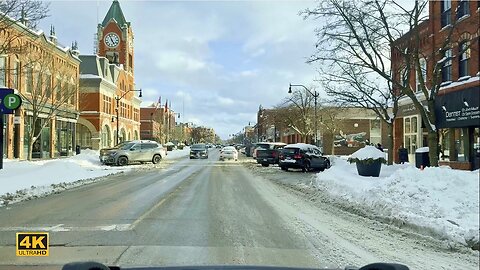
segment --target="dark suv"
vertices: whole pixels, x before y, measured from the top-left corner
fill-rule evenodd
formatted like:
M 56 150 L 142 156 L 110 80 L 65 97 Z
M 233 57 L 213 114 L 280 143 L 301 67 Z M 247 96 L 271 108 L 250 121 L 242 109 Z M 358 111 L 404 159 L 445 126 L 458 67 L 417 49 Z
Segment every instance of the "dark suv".
M 291 144 L 284 147 L 280 155 L 279 160 L 279 165 L 281 169 L 286 171 L 290 168 L 302 169 L 304 172 L 312 170 L 318 170 L 323 171 L 330 167 L 330 162 L 328 158 L 323 156 L 319 148 L 313 145 L 307 144 L 299 143 L 297 144 Z
M 190 159 L 199 158 L 203 158 L 207 159 L 208 157 L 208 149 L 206 144 L 201 143 L 199 144 L 195 144 L 190 147 Z

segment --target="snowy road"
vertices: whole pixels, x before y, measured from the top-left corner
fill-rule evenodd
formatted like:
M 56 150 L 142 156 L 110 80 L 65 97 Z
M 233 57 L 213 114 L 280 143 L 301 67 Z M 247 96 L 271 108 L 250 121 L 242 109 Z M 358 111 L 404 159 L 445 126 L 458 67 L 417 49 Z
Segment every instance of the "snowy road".
M 214 150 L 208 160 L 195 160 L 181 159 L 157 168 L 134 170 L 120 175 L 110 176 L 105 180 L 42 198 L 15 204 L 0 209 L 0 268 L 11 269 L 13 265 L 60 265 L 68 261 L 93 260 L 109 264 L 136 265 L 257 264 L 262 265 L 321 267 L 343 267 L 347 265 L 361 265 L 378 261 L 391 261 L 405 263 L 413 269 L 479 269 L 478 253 L 466 249 L 450 251 L 439 242 L 353 215 L 330 206 L 309 202 L 302 195 L 271 181 L 272 176 L 280 176 L 278 168 L 265 168 L 257 169 L 245 160 L 238 162 L 218 162 L 218 151 Z M 21 258 L 15 256 L 15 232 L 45 230 L 50 231 L 51 252 L 48 258 Z M 308 182 L 309 174 L 291 172 L 283 174 L 294 181 Z

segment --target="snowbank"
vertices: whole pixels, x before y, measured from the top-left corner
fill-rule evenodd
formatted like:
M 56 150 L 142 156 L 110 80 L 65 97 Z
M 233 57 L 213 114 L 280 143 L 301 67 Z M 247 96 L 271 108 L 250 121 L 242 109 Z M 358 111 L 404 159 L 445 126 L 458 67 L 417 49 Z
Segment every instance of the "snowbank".
M 351 155 L 351 158 L 354 159 L 364 160 L 369 159 L 377 159 L 381 158 L 385 159 L 385 153 L 381 151 L 375 147 L 370 145 L 366 145 L 366 146 L 358 150 Z
M 316 182 L 318 188 L 327 192 L 337 202 L 344 205 L 349 204 L 355 208 L 363 210 L 372 215 L 414 225 L 423 230 L 430 231 L 447 239 L 469 246 L 478 245 L 479 239 L 479 170 L 473 172 L 454 170 L 447 167 L 432 168 L 428 167 L 422 171 L 409 164 L 382 166 L 380 177 L 376 178 L 358 176 L 355 164 L 349 164 L 344 159 L 335 158 L 331 168 L 317 175 Z
M 132 167 L 113 167 L 102 165 L 98 158 L 99 154 L 98 151 L 88 150 L 83 150 L 81 154 L 72 157 L 59 159 L 35 161 L 4 160 L 4 169 L 0 171 L 0 204 L 7 199 L 11 200 L 15 193 L 25 196 L 38 196 L 53 191 L 57 185 L 61 184 L 65 187 L 67 183 L 71 183 L 80 180 L 90 179 L 130 170 Z M 21 196 L 14 195 L 16 200 L 22 200 Z
M 185 147 L 181 150 L 177 150 L 169 151 L 167 153 L 166 159 L 176 159 L 189 155 L 190 149 L 189 147 Z

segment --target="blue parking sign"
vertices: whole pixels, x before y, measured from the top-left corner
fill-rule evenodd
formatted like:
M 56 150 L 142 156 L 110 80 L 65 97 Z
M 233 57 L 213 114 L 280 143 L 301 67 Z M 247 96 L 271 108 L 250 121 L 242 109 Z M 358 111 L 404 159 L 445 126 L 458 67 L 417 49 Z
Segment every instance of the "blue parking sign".
M 3 114 L 13 114 L 16 109 L 21 106 L 21 97 L 18 95 L 14 94 L 14 90 L 9 88 L 0 88 L 0 115 Z

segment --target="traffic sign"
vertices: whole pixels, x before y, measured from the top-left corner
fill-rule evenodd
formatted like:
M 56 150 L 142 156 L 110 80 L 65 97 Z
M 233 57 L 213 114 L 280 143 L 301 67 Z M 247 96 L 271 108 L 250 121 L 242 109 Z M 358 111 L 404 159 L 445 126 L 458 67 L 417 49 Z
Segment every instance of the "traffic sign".
M 16 94 L 14 94 L 14 90 L 13 89 L 5 88 L 0 88 L 0 114 L 13 114 L 15 110 L 21 106 L 22 100 L 20 96 Z

